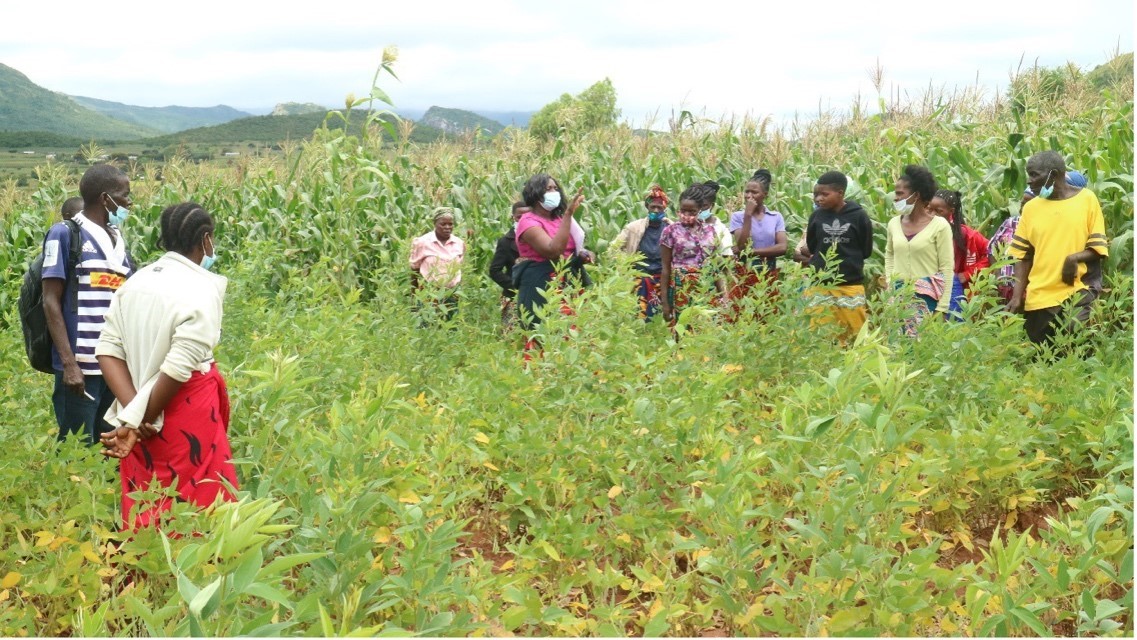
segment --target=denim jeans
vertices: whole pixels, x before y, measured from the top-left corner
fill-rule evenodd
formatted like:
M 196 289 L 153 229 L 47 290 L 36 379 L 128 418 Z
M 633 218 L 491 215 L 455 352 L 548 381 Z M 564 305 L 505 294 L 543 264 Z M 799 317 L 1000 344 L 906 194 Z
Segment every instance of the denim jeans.
M 103 419 L 115 398 L 101 375 L 84 375 L 85 390 L 94 400 L 88 398 L 82 394 L 75 394 L 63 385 L 63 373 L 56 372 L 52 401 L 59 429 L 58 440 L 62 441 L 73 434 L 82 433 L 88 445 L 97 444 L 99 434 L 114 429 Z

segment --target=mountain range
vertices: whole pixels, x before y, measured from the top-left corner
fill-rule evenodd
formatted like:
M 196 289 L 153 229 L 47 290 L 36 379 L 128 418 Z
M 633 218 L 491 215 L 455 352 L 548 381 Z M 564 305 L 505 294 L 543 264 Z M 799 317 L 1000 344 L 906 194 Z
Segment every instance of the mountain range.
M 76 146 L 90 140 L 107 141 L 139 141 L 154 146 L 193 142 L 200 143 L 275 142 L 306 137 L 324 122 L 328 111 L 318 105 L 291 103 L 279 104 L 272 115 L 258 116 L 224 105 L 212 107 L 144 107 L 82 96 L 71 96 L 41 87 L 13 68 L 0 63 L 0 145 L 12 148 L 34 146 Z M 496 112 L 480 115 L 470 111 L 432 106 L 415 123 L 410 140 L 422 142 L 479 129 L 486 135 L 497 135 L 508 125 L 525 127 L 531 112 Z M 362 121 L 362 115 L 353 117 L 357 124 Z M 328 126 L 336 126 L 332 117 Z

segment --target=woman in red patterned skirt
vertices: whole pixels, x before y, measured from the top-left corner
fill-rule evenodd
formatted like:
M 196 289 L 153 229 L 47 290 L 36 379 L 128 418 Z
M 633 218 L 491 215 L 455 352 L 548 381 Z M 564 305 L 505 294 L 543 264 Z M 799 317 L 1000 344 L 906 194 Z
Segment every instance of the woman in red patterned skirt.
M 213 219 L 199 204 L 188 202 L 164 209 L 160 219 L 160 247 L 168 251 L 156 262 L 137 272 L 117 291 L 111 303 L 95 354 L 115 401 L 105 419 L 117 429 L 101 435 L 105 455 L 119 458 L 122 481 L 122 517 L 126 530 L 154 525 L 171 506 L 171 497 L 136 505 L 135 492 L 149 488 L 155 481 L 163 487 L 176 487 L 177 499 L 205 508 L 218 499 L 232 501 L 237 481 L 228 439 L 229 403 L 225 383 L 213 360 L 213 350 L 220 339 L 223 297 L 228 280 L 208 271 L 215 259 Z

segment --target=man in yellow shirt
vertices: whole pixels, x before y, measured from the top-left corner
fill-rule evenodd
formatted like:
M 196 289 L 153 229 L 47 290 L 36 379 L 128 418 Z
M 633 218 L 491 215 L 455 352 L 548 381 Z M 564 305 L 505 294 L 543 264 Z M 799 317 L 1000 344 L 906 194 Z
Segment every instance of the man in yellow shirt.
M 1025 165 L 1030 188 L 1037 196 L 1024 206 L 1021 220 L 1012 238 L 1010 255 L 1016 259 L 1014 290 L 1008 307 L 1011 312 L 1025 311 L 1025 328 L 1029 339 L 1036 344 L 1049 343 L 1061 325 L 1068 330 L 1089 319 L 1091 305 L 1101 290 L 1101 258 L 1108 256 L 1108 245 L 1100 203 L 1092 191 L 1067 185 L 1065 161 L 1056 151 L 1043 151 L 1032 156 Z M 1072 300 L 1072 320 L 1066 320 L 1064 304 Z

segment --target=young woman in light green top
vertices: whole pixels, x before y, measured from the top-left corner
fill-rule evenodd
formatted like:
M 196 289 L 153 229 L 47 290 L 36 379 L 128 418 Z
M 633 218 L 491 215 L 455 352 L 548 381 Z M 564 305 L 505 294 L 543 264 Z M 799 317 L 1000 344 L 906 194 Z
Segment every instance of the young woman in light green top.
M 918 325 L 928 313 L 946 310 L 946 303 L 941 309 L 939 303 L 945 293 L 950 294 L 950 279 L 954 271 L 953 237 L 950 225 L 926 208 L 934 196 L 937 187 L 934 177 L 924 166 L 907 165 L 895 184 L 894 206 L 898 215 L 889 221 L 885 254 L 885 276 L 892 288 L 914 287 L 915 295 L 909 302 L 903 331 L 908 335 L 915 336 Z

